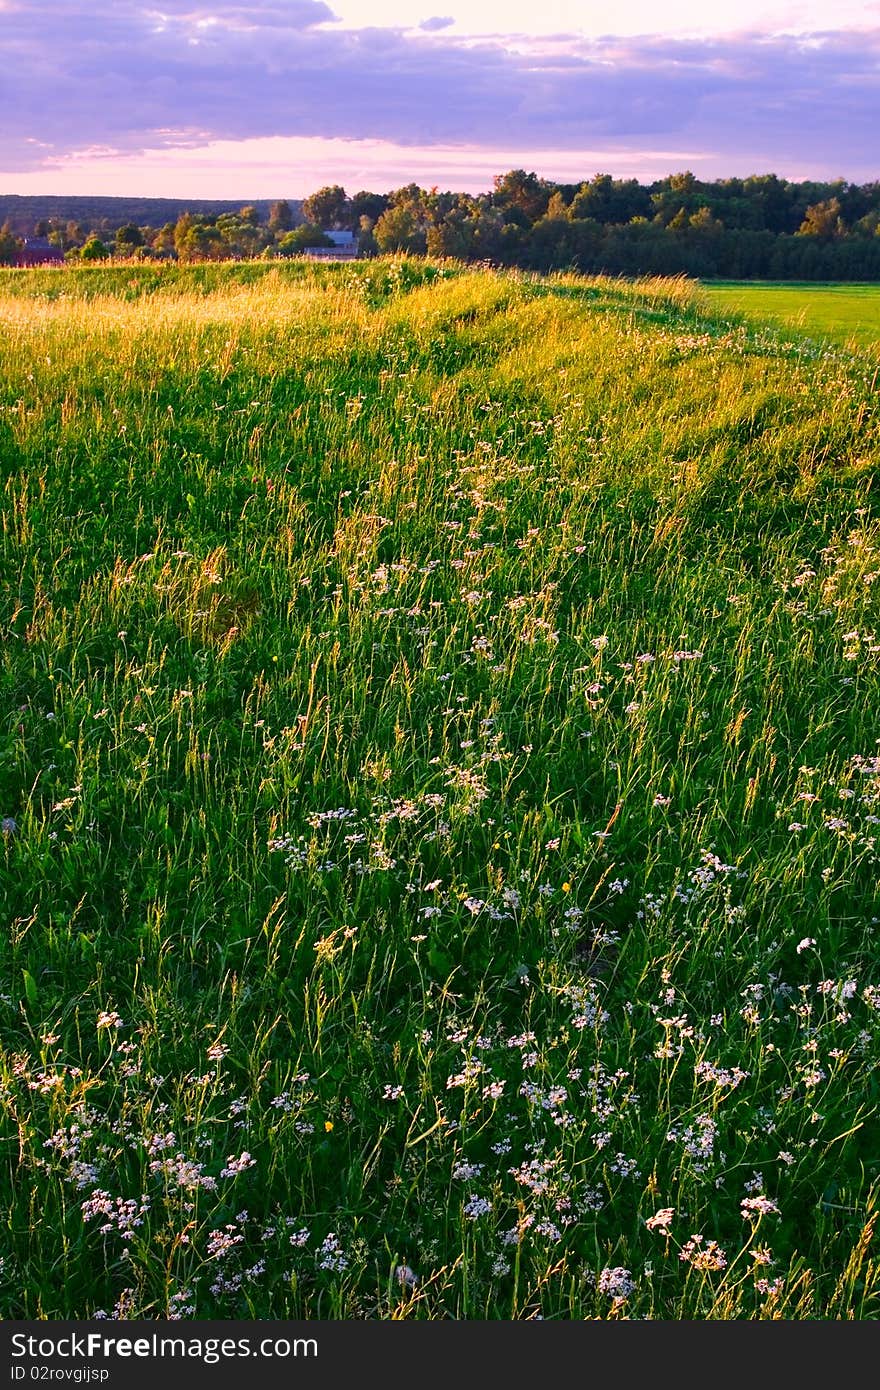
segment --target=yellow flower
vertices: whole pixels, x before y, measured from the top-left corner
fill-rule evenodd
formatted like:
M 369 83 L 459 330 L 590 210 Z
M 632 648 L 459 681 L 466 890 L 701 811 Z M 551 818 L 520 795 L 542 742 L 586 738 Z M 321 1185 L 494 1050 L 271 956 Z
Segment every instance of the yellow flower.
M 562 885 L 562 892 L 567 893 L 571 891 L 571 884 L 568 882 L 564 882 Z
M 333 1130 L 335 1124 L 331 1121 L 327 1120 L 324 1124 L 325 1131 L 329 1133 Z

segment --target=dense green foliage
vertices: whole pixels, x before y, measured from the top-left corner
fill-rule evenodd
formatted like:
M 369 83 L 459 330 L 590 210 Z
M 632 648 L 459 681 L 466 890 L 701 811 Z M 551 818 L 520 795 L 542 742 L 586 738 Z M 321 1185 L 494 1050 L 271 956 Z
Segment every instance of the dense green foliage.
M 8 223 L 12 231 L 19 236 L 31 235 L 37 226 L 63 229 L 69 224 L 80 225 L 112 240 L 117 229 L 132 222 L 139 226 L 161 227 L 169 221 L 173 224 L 180 216 L 187 212 L 214 217 L 223 213 L 234 213 L 241 207 L 241 200 L 209 200 L 197 198 L 180 199 L 68 195 L 13 195 L 0 192 L 0 223 Z M 270 218 L 272 205 L 269 200 L 256 200 L 255 205 L 264 219 Z M 299 206 L 292 200 L 295 209 Z
M 349 266 L 127 267 L 0 275 L 0 457 L 4 474 L 0 672 L 0 892 L 3 906 L 0 1087 L 3 1316 L 550 1318 L 877 1318 L 880 1302 L 873 1238 L 878 1171 L 880 730 L 876 360 L 705 316 L 687 284 L 530 277 L 410 261 Z
M 130 221 L 132 202 L 120 200 L 118 219 L 105 214 L 99 226 L 70 214 L 36 224 L 73 260 L 80 260 L 90 231 L 103 237 L 115 230 L 116 254 L 139 258 L 176 256 L 185 262 L 294 255 L 320 243 L 320 229 L 347 229 L 357 233 L 362 254 L 407 253 L 494 263 L 545 272 L 564 268 L 600 274 L 656 275 L 820 281 L 880 280 L 880 184 L 793 182 L 772 174 L 701 182 L 690 170 L 647 184 L 600 174 L 579 184 L 559 184 L 518 168 L 495 178 L 491 192 L 478 195 L 424 189 L 414 183 L 381 195 L 363 190 L 349 197 L 340 185 L 328 185 L 309 196 L 299 208 L 288 203 L 182 211 L 175 221 L 139 226 Z M 20 223 L 6 223 L 6 240 L 0 233 L 0 263 L 12 262 L 16 248 L 9 236 Z M 294 220 L 304 220 L 308 229 L 292 232 Z

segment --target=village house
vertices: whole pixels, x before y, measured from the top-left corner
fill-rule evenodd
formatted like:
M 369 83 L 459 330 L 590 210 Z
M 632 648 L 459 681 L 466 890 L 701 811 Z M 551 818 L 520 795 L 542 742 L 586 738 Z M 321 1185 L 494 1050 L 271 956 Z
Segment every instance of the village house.
M 64 265 L 64 256 L 61 250 L 42 237 L 30 237 L 25 239 L 22 247 L 16 254 L 14 265 L 21 267 L 30 267 L 60 265 Z
M 354 232 L 347 230 L 325 230 L 323 234 L 333 242 L 333 246 L 317 247 L 309 247 L 304 253 L 307 258 L 312 259 L 340 261 L 352 260 L 358 258 L 358 240 Z

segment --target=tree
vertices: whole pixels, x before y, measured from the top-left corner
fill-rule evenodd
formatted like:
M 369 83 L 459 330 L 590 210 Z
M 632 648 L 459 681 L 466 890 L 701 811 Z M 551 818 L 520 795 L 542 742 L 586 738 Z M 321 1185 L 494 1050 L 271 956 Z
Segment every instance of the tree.
M 463 195 L 441 195 L 436 209 L 432 208 L 432 219 L 426 229 L 428 255 L 440 257 L 451 257 L 464 260 L 495 259 L 499 253 L 503 223 L 499 211 L 485 207 L 479 199 Z
M 153 250 L 163 255 L 168 255 L 175 251 L 175 223 L 167 222 L 156 233 L 152 241 Z
M 552 188 L 533 172 L 528 173 L 521 169 L 514 169 L 503 175 L 496 176 L 493 182 L 494 193 L 493 200 L 498 207 L 516 209 L 523 214 L 529 223 L 533 223 L 546 212 Z
M 880 209 L 874 209 L 856 222 L 852 228 L 852 233 L 861 238 L 880 236 Z
M 412 182 L 393 191 L 387 197 L 387 204 L 392 207 L 405 204 L 412 204 L 421 207 L 426 192 L 417 184 Z
M 646 190 L 635 179 L 625 180 L 615 180 L 608 174 L 599 173 L 588 183 L 582 183 L 572 199 L 569 214 L 574 219 L 592 219 L 603 224 L 624 224 L 639 216 L 648 216 L 651 208 L 650 198 Z
M 278 241 L 278 251 L 283 255 L 293 255 L 300 251 L 313 247 L 332 246 L 332 240 L 324 233 L 320 227 L 312 223 L 304 223 L 295 229 L 284 234 Z
M 344 188 L 338 185 L 323 187 L 305 199 L 302 206 L 303 215 L 306 221 L 323 228 L 331 229 L 343 226 L 348 218 L 349 207 Z
M 713 215 L 709 207 L 704 205 L 695 213 L 690 216 L 688 225 L 690 230 L 702 236 L 711 237 L 717 237 L 724 229 L 724 223 Z
M 96 235 L 92 235 L 86 240 L 79 253 L 80 259 L 87 262 L 94 262 L 107 259 L 110 253 L 103 241 Z
M 181 215 L 174 227 L 174 244 L 179 260 L 186 262 L 229 259 L 230 249 L 221 229 L 215 224 L 200 216 L 194 216 L 188 212 Z
M 353 229 L 362 226 L 361 219 L 365 217 L 369 219 L 372 227 L 388 206 L 389 199 L 386 195 L 373 193 L 361 189 L 351 197 L 349 205 L 350 211 L 350 223 Z
M 547 210 L 545 216 L 552 220 L 563 219 L 567 219 L 569 214 L 569 209 L 561 191 L 557 189 L 551 196 L 549 200 Z
M 846 225 L 841 215 L 842 209 L 838 197 L 833 198 L 819 202 L 808 207 L 798 232 L 802 236 L 814 236 L 826 241 L 845 235 Z
M 221 213 L 215 221 L 216 230 L 229 254 L 235 257 L 248 259 L 254 257 L 270 239 L 270 234 L 250 217 L 243 217 L 241 212 L 253 212 L 253 209 L 244 209 L 237 213 Z
M 116 247 L 117 253 L 124 256 L 131 254 L 134 249 L 144 246 L 144 237 L 139 227 L 133 223 L 128 223 L 118 229 L 115 236 Z
M 20 244 L 18 240 L 14 235 L 8 220 L 0 229 L 0 265 L 10 265 L 15 263 Z
M 650 200 L 655 210 L 655 221 L 664 226 L 669 224 L 682 213 L 687 217 L 705 202 L 704 190 L 690 170 L 670 176 L 656 184 Z
M 411 202 L 402 202 L 388 208 L 377 221 L 373 233 L 377 245 L 382 252 L 406 252 L 420 254 L 426 251 L 426 234 L 424 220 L 417 205 Z
M 274 234 L 284 233 L 293 229 L 293 214 L 289 203 L 286 199 L 271 203 L 268 222 L 269 230 Z
M 173 235 L 174 249 L 180 259 L 187 259 L 186 245 L 189 234 L 194 225 L 195 220 L 192 214 L 188 212 L 183 212 L 174 224 Z

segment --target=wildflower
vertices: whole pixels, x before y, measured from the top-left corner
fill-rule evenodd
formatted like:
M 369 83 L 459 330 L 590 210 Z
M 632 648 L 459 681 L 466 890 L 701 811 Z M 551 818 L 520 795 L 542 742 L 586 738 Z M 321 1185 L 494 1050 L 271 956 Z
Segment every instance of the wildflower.
M 122 1026 L 123 1020 L 117 1012 L 113 1011 L 109 1012 L 103 1011 L 98 1014 L 96 1025 L 99 1029 L 104 1028 L 112 1028 L 116 1029 Z
M 336 1234 L 331 1232 L 324 1239 L 317 1255 L 319 1268 L 333 1272 L 341 1272 L 348 1268 L 349 1261 Z
M 600 1293 L 612 1298 L 616 1304 L 622 1302 L 634 1291 L 636 1286 L 633 1280 L 631 1271 L 623 1267 L 606 1267 L 600 1272 L 597 1282 L 597 1288 Z
M 703 1114 L 696 1117 L 695 1121 L 682 1131 L 674 1128 L 667 1133 L 667 1141 L 676 1142 L 680 1140 L 685 1152 L 690 1157 L 695 1172 L 701 1173 L 706 1171 L 715 1160 L 715 1146 L 717 1135 L 717 1123 L 710 1115 Z
M 244 1237 L 233 1223 L 227 1223 L 225 1229 L 218 1229 L 211 1232 L 207 1245 L 207 1254 L 209 1258 L 223 1259 L 237 1245 L 243 1243 Z
M 409 1265 L 404 1264 L 396 1267 L 395 1272 L 395 1278 L 399 1284 L 412 1289 L 417 1288 L 419 1281 L 419 1276 L 413 1271 Z
M 755 1288 L 757 1292 L 764 1294 L 777 1294 L 781 1292 L 784 1286 L 784 1280 L 781 1276 L 771 1281 L 763 1278 L 756 1279 L 755 1284 Z
M 613 1161 L 609 1162 L 609 1171 L 623 1177 L 634 1175 L 637 1179 L 640 1175 L 640 1170 L 638 1170 L 636 1160 L 629 1158 L 624 1153 L 617 1153 Z
M 776 1202 L 762 1194 L 742 1199 L 740 1206 L 743 1219 L 752 1219 L 753 1214 L 759 1216 L 773 1214 L 780 1214 L 780 1210 Z
M 694 1070 L 696 1078 L 712 1081 L 717 1087 L 735 1089 L 748 1077 L 748 1073 L 737 1067 L 729 1069 L 716 1066 L 705 1060 L 696 1064 Z
M 470 1163 L 466 1161 L 461 1161 L 452 1169 L 452 1178 L 468 1181 L 478 1176 L 483 1171 L 484 1165 L 480 1163 Z
M 487 1214 L 492 1210 L 492 1204 L 488 1199 L 477 1196 L 471 1196 L 463 1207 L 463 1213 L 468 1220 L 475 1221 Z
M 0 823 L 0 829 L 4 837 L 8 838 L 15 834 L 17 830 L 17 823 L 13 817 L 4 817 Z
M 483 1063 L 475 1059 L 471 1059 L 466 1064 L 462 1072 L 448 1076 L 445 1089 L 451 1089 L 459 1087 L 465 1087 L 479 1076 L 485 1069 Z
M 554 1223 L 547 1220 L 542 1220 L 535 1224 L 534 1230 L 536 1235 L 541 1235 L 550 1240 L 559 1242 L 562 1238 L 562 1233 L 559 1228 Z
M 108 1192 L 102 1189 L 96 1189 L 81 1205 L 82 1214 L 85 1221 L 101 1216 L 106 1218 L 105 1223 L 99 1229 L 101 1234 L 107 1234 L 116 1230 L 124 1241 L 133 1240 L 135 1229 L 142 1225 L 150 1206 L 149 1198 L 134 1199 L 112 1198 Z
M 175 1133 L 170 1131 L 164 1134 L 156 1133 L 150 1138 L 147 1149 L 149 1156 L 153 1156 L 158 1153 L 170 1148 L 174 1147 L 177 1141 Z
M 682 1248 L 679 1255 L 680 1261 L 688 1263 L 694 1268 L 704 1272 L 723 1270 L 727 1264 L 727 1257 L 725 1252 L 715 1240 L 709 1240 L 705 1244 L 703 1235 L 695 1234 L 690 1239 Z
M 385 1085 L 382 1098 L 387 1101 L 395 1101 L 404 1097 L 404 1088 L 399 1085 Z
M 662 1235 L 667 1236 L 670 1234 L 669 1227 L 675 1212 L 675 1208 L 664 1208 L 659 1210 L 652 1216 L 646 1219 L 645 1225 L 650 1231 L 658 1230 Z
M 797 953 L 799 954 L 817 944 L 815 938 L 805 937 L 798 944 L 796 948 Z
M 227 1166 L 222 1169 L 220 1173 L 220 1177 L 233 1177 L 255 1165 L 256 1161 L 246 1150 L 237 1158 L 231 1155 L 227 1159 Z

